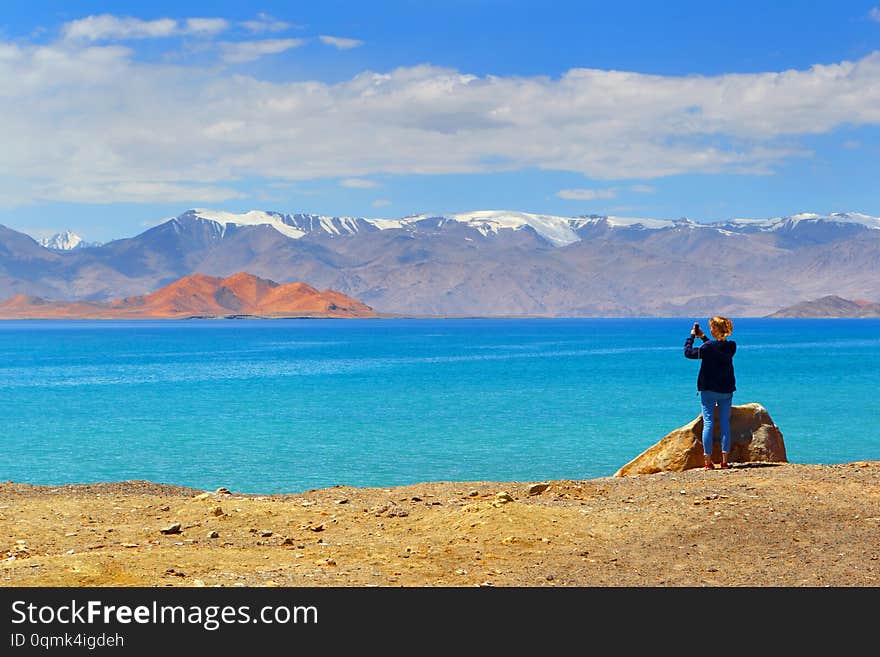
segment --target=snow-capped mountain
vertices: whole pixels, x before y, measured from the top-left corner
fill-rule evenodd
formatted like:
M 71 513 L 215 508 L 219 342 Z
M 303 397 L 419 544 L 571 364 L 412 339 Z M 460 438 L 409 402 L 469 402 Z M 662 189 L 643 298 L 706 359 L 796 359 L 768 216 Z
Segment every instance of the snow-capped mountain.
M 425 214 L 412 216 L 396 220 L 384 219 L 365 220 L 382 230 L 398 228 L 404 229 L 417 227 L 419 223 L 434 220 L 433 225 L 440 227 L 446 222 L 455 222 L 474 229 L 485 236 L 496 235 L 505 230 L 521 230 L 527 227 L 531 229 L 555 246 L 563 246 L 579 240 L 572 219 L 558 216 L 508 211 L 483 210 L 465 213 L 435 216 Z
M 38 243 L 43 247 L 55 250 L 67 251 L 78 248 L 83 248 L 88 245 L 81 236 L 70 230 L 65 230 L 49 237 L 38 240 Z
M 298 239 L 310 234 L 321 233 L 330 236 L 352 235 L 366 231 L 400 229 L 408 232 L 428 225 L 433 229 L 439 229 L 448 223 L 459 224 L 473 229 L 485 236 L 496 235 L 502 231 L 530 229 L 554 246 L 565 246 L 586 238 L 592 229 L 620 229 L 643 231 L 671 229 L 696 229 L 713 230 L 725 234 L 804 231 L 809 226 L 814 234 L 817 230 L 837 230 L 843 227 L 880 230 L 880 218 L 858 213 L 834 213 L 826 215 L 808 213 L 765 219 L 736 218 L 724 221 L 705 223 L 696 222 L 685 218 L 673 220 L 597 215 L 569 217 L 512 211 L 485 210 L 445 215 L 420 214 L 397 219 L 389 219 L 354 217 L 335 217 L 307 214 L 286 214 L 254 210 L 240 214 L 197 208 L 183 214 L 175 221 L 200 220 L 213 223 L 218 237 L 224 236 L 229 227 L 265 225 L 292 239 Z
M 321 233 L 332 236 L 352 235 L 363 231 L 396 229 L 411 231 L 429 225 L 433 228 L 442 228 L 444 224 L 453 223 L 472 228 L 485 236 L 496 235 L 503 230 L 519 230 L 530 228 L 554 246 L 563 246 L 580 240 L 577 229 L 595 220 L 511 211 L 484 210 L 446 215 L 419 214 L 396 219 L 352 217 L 335 217 L 307 214 L 288 214 L 255 210 L 239 214 L 207 209 L 194 209 L 178 217 L 177 221 L 198 220 L 213 222 L 217 235 L 222 237 L 230 226 L 236 227 L 261 225 L 270 226 L 287 237 L 298 239 L 308 234 Z M 653 228 L 662 227 L 673 223 L 648 219 L 613 219 L 613 226 L 637 224 Z
M 147 294 L 173 281 L 195 273 L 224 277 L 240 271 L 281 282 L 304 281 L 319 289 L 332 289 L 360 300 L 381 312 L 432 315 L 667 316 L 719 314 L 750 316 L 767 314 L 799 302 L 830 295 L 880 302 L 880 218 L 862 213 L 808 213 L 762 219 L 738 218 L 712 222 L 598 215 L 570 217 L 513 211 L 488 210 L 442 215 L 421 214 L 399 218 L 336 217 L 255 210 L 240 213 L 195 208 L 136 235 L 89 249 L 75 248 L 65 253 L 40 247 L 30 238 L 0 225 L 0 299 L 20 293 L 46 298 L 103 300 Z
M 256 226 L 270 226 L 286 237 L 297 239 L 314 232 L 323 232 L 329 235 L 346 235 L 353 234 L 365 229 L 376 229 L 368 220 L 348 217 L 333 217 L 309 214 L 283 214 L 279 212 L 255 210 L 239 214 L 207 209 L 193 209 L 170 221 L 203 221 L 215 224 L 218 236 L 223 237 L 229 227 Z
M 569 217 L 513 211 L 485 210 L 445 215 L 418 214 L 396 219 L 353 217 L 337 217 L 302 213 L 288 214 L 275 211 L 253 210 L 241 213 L 204 209 L 193 209 L 167 221 L 168 225 L 179 232 L 186 225 L 201 224 L 214 239 L 223 239 L 232 228 L 267 226 L 290 239 L 299 239 L 308 235 L 330 237 L 350 236 L 373 231 L 399 230 L 410 233 L 421 230 L 435 231 L 456 225 L 471 229 L 484 236 L 496 236 L 505 231 L 530 230 L 554 247 L 566 246 L 590 237 L 600 230 L 651 231 L 678 229 L 715 231 L 722 234 L 779 233 L 801 232 L 814 240 L 826 234 L 834 236 L 841 230 L 863 229 L 880 230 L 880 218 L 860 213 L 835 213 L 829 214 L 803 213 L 790 216 L 765 219 L 735 218 L 720 222 L 700 223 L 685 218 L 673 220 L 603 215 Z M 96 242 L 88 242 L 70 229 L 37 241 L 48 249 L 64 251 L 100 245 Z

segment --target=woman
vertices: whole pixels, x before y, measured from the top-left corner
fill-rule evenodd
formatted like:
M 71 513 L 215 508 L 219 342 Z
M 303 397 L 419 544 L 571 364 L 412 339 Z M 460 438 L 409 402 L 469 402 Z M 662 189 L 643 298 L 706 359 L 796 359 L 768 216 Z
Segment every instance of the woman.
M 733 392 L 736 390 L 733 363 L 733 357 L 736 351 L 736 343 L 727 339 L 732 332 L 733 326 L 730 318 L 715 316 L 709 320 L 710 332 L 714 340 L 710 341 L 700 328 L 698 322 L 694 325 L 684 347 L 684 355 L 688 358 L 701 360 L 697 383 L 697 388 L 700 394 L 703 420 L 703 431 L 702 435 L 705 469 L 710 470 L 715 468 L 712 460 L 715 407 L 718 407 L 718 421 L 721 437 L 721 469 L 729 468 L 728 456 L 731 448 L 730 419 Z M 699 347 L 693 348 L 694 337 L 700 337 L 704 343 Z

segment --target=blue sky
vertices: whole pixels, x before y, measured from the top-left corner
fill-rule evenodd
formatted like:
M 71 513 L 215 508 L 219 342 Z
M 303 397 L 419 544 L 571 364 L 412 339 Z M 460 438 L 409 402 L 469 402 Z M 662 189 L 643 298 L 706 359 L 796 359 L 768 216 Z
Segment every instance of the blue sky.
M 880 216 L 880 2 L 548 2 L 481 0 L 289 3 L 6 1 L 0 20 L 0 134 L 0 223 L 39 237 L 67 227 L 94 241 L 129 236 L 194 206 L 236 211 L 255 209 L 376 217 L 502 209 L 570 216 L 592 213 L 702 221 L 848 210 Z

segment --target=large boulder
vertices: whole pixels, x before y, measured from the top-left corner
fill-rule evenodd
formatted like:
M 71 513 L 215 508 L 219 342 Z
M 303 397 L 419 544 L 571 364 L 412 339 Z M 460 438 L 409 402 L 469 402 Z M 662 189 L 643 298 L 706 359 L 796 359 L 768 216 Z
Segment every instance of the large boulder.
M 787 462 L 787 458 L 782 433 L 772 420 L 767 411 L 760 403 L 753 403 L 732 406 L 731 421 L 731 450 L 728 461 L 735 462 Z M 674 430 L 617 471 L 614 476 L 619 477 L 640 474 L 650 474 L 662 471 L 681 471 L 704 466 L 702 440 L 703 420 L 700 416 L 687 424 Z M 713 459 L 717 464 L 721 458 L 719 429 L 716 421 L 714 429 L 714 442 Z

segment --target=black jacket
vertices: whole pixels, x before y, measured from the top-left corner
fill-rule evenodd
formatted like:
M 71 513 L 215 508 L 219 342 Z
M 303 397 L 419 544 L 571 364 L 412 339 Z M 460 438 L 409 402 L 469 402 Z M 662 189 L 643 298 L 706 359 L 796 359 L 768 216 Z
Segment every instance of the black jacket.
M 701 363 L 696 387 L 700 391 L 710 391 L 722 393 L 730 393 L 736 390 L 733 363 L 733 357 L 736 351 L 736 343 L 728 340 L 712 341 L 705 341 L 700 347 L 694 348 L 693 344 L 695 336 L 691 335 L 685 340 L 684 353 L 685 357 L 693 359 L 700 359 Z

